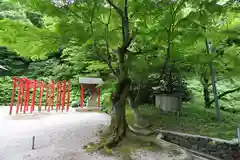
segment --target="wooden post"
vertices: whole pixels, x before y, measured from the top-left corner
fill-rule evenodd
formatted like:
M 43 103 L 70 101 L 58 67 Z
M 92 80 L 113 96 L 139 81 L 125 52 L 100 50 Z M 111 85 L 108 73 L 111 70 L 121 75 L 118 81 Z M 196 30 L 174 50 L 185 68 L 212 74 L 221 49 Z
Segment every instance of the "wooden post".
M 48 100 L 48 112 L 50 112 L 50 106 L 52 111 L 53 109 L 54 95 L 54 82 L 53 80 L 51 84 L 49 84 L 50 88 L 50 94 Z
M 60 106 L 59 106 L 61 103 L 61 82 L 58 82 L 57 87 L 57 98 L 56 107 L 56 111 L 58 111 Z M 60 103 L 59 104 L 59 102 L 60 102 Z
M 46 88 L 46 97 L 45 110 L 46 112 L 48 105 L 48 97 L 49 87 L 47 83 Z
M 38 105 L 38 109 L 39 113 L 41 110 L 42 100 L 44 88 L 44 83 L 42 82 L 40 82 L 40 92 Z
M 24 109 L 23 107 L 23 113 L 26 113 L 27 109 L 26 105 L 27 93 L 27 82 L 25 78 L 23 79 L 24 83 L 23 88 L 24 93 L 23 98 L 23 105 Z
M 69 108 L 70 98 L 70 86 L 71 88 L 70 83 L 70 79 L 68 82 L 68 90 L 67 95 L 68 93 L 67 98 L 67 103 L 66 110 L 68 113 Z
M 100 107 L 100 97 L 101 95 L 100 91 L 100 87 L 98 87 L 98 107 Z
M 36 149 L 35 148 L 35 136 L 33 136 L 32 139 L 32 150 Z
M 20 79 L 20 95 L 19 99 L 20 97 L 19 102 L 20 108 L 20 112 L 22 112 L 22 108 L 23 110 L 22 105 L 22 104 L 24 96 L 24 84 L 22 79 Z
M 85 86 L 81 85 L 81 108 L 83 108 L 84 104 L 84 87 Z
M 65 102 L 66 88 L 66 80 L 63 81 L 62 92 L 62 112 L 64 110 L 65 106 Z
M 55 96 L 54 92 L 55 90 L 55 83 L 53 79 L 52 82 L 52 87 L 51 100 L 51 110 L 53 110 L 54 100 L 55 100 L 54 96 Z
M 12 114 L 12 110 L 13 106 L 15 93 L 16 89 L 16 81 L 15 77 L 12 78 L 13 82 L 13 86 L 12 95 L 10 106 L 9 114 L 11 115 Z
M 36 85 L 37 81 L 35 79 L 33 82 L 33 91 L 32 98 L 31 111 L 30 109 L 31 113 L 34 111 L 35 103 L 36 89 Z M 31 82 L 31 84 L 32 84 L 32 83 Z
M 16 106 L 16 114 L 18 114 L 19 110 L 19 106 L 21 102 L 21 92 L 22 86 L 20 85 L 22 85 L 21 81 L 23 80 L 19 79 L 18 80 L 19 84 L 18 87 L 19 85 L 18 98 Z
M 28 111 L 29 102 L 30 90 L 29 80 L 27 79 L 25 79 L 25 83 L 26 93 L 24 103 L 24 112 L 25 114 L 27 110 Z

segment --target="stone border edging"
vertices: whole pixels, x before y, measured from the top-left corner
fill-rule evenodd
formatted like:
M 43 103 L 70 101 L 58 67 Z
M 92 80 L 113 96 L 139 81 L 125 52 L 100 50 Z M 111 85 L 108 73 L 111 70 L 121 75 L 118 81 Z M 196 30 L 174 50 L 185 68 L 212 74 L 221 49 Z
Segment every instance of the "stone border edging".
M 163 138 L 161 132 L 155 139 L 155 144 L 159 146 L 159 147 L 163 147 L 162 149 L 168 150 L 168 152 L 176 151 L 179 152 L 176 156 L 179 156 L 177 157 L 178 159 L 176 160 L 193 160 L 193 156 L 191 152 L 188 151 L 180 146 L 176 144 L 174 144 L 162 139 Z
M 221 159 L 214 157 L 210 155 L 205 154 L 194 150 L 189 149 L 182 147 L 184 149 L 193 155 L 193 157 L 195 157 L 199 158 L 199 157 L 204 159 L 213 160 L 221 160 Z
M 198 135 L 194 135 L 190 134 L 176 132 L 163 130 L 157 130 L 163 135 L 162 139 L 166 140 L 167 141 L 178 145 L 185 148 L 213 156 L 221 159 L 225 159 L 229 160 L 233 159 L 233 155 L 239 152 L 240 152 L 240 147 L 239 147 L 237 142 L 230 141 L 216 138 L 212 138 Z

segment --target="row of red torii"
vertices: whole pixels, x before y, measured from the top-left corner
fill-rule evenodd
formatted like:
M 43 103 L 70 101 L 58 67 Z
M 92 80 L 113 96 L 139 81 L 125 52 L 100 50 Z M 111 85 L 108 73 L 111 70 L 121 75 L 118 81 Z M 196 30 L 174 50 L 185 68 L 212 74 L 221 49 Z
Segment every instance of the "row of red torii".
M 45 94 L 45 111 L 51 112 L 51 110 L 60 111 L 64 111 L 68 112 L 70 104 L 70 96 L 71 88 L 70 81 L 65 80 L 56 82 L 56 84 L 53 80 L 50 82 L 45 82 L 36 80 L 32 80 L 27 78 L 22 78 L 12 77 L 13 83 L 12 97 L 11 100 L 9 114 L 11 115 L 13 111 L 15 96 L 16 92 L 18 93 L 17 95 L 16 110 L 16 114 L 23 113 L 33 113 L 35 109 L 36 105 L 36 100 L 38 103 L 37 108 L 40 113 L 42 110 L 42 101 Z M 79 82 L 81 86 L 80 89 L 80 107 L 83 108 L 85 107 L 84 100 L 84 89 L 89 87 L 91 95 L 88 102 L 88 106 L 93 107 L 97 106 L 100 110 L 100 87 L 96 86 L 103 83 L 102 78 L 92 78 L 80 77 Z M 39 94 L 38 101 L 36 98 L 37 90 L 39 90 Z M 97 99 L 97 105 L 96 102 L 96 97 Z M 31 105 L 29 106 L 30 101 Z M 32 95 L 30 95 L 32 91 Z

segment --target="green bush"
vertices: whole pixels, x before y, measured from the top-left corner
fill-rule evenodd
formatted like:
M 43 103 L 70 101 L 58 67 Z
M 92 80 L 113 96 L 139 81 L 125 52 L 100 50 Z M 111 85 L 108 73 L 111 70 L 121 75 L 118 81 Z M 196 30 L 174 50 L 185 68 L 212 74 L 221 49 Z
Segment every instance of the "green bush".
M 223 110 L 227 112 L 234 113 L 240 112 L 240 102 L 238 99 L 239 95 L 240 97 L 240 92 L 235 92 L 226 95 L 219 100 L 219 102 L 221 110 Z M 192 79 L 187 81 L 187 85 L 189 90 L 193 93 L 194 97 L 194 102 L 198 102 L 202 104 L 201 107 L 205 106 L 204 105 L 203 92 L 203 88 L 199 80 L 195 79 Z M 230 90 L 240 86 L 240 85 L 239 81 L 235 79 L 234 82 L 226 80 L 222 81 L 218 81 L 216 84 L 218 93 L 218 95 L 228 90 Z M 212 88 L 210 85 L 209 90 L 210 94 L 210 98 L 211 100 L 213 99 Z M 215 104 L 212 104 L 212 108 L 214 105 Z
M 13 86 L 12 83 L 12 79 L 9 77 L 0 77 L 0 105 L 9 105 L 11 101 L 12 94 L 12 90 Z M 15 103 L 17 99 L 17 92 L 15 95 Z
M 107 93 L 105 93 L 101 94 L 100 102 L 101 110 L 105 112 L 108 112 L 109 113 L 112 109 L 111 94 L 111 92 Z

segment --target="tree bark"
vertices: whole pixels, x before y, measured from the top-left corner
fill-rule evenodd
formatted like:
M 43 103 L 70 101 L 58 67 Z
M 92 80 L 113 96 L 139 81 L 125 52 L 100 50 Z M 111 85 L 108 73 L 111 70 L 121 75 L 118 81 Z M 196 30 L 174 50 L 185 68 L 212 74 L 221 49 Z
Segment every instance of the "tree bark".
M 125 116 L 126 116 L 125 109 L 125 104 L 128 94 L 129 87 L 130 83 L 130 79 L 126 79 L 121 81 L 117 84 L 117 90 L 114 96 L 113 103 L 114 103 L 113 105 L 114 109 L 112 113 L 110 126 L 110 130 L 112 133 L 112 138 L 108 144 L 107 142 L 107 147 L 110 148 L 115 147 L 118 143 L 120 141 L 126 136 L 126 132 L 128 131 L 128 125 Z
M 212 90 L 214 98 L 216 111 L 217 117 L 217 121 L 220 122 L 221 122 L 221 116 L 219 102 L 218 97 L 216 84 L 215 77 L 215 72 L 212 61 L 207 65 L 209 65 L 210 73 L 211 80 L 212 84 Z M 205 40 L 206 50 L 207 54 L 211 54 L 212 50 L 210 43 L 206 37 Z
M 210 99 L 209 86 L 210 86 L 209 82 L 209 78 L 206 72 L 206 71 L 201 75 L 200 80 L 200 81 L 203 87 L 203 92 L 204 102 L 204 106 L 205 108 L 209 108 L 211 106 L 209 105 Z
M 121 47 L 118 48 L 118 54 L 117 52 L 118 58 L 119 72 L 118 81 L 115 94 L 113 98 L 113 109 L 111 122 L 110 126 L 110 130 L 112 133 L 112 139 L 105 145 L 110 148 L 111 148 L 117 145 L 119 141 L 121 141 L 126 135 L 126 133 L 128 129 L 128 125 L 125 116 L 125 103 L 127 98 L 130 85 L 131 81 L 129 78 L 127 64 L 126 66 L 125 61 L 126 55 L 128 51 L 127 49 L 131 43 L 134 37 L 134 33 L 131 37 L 130 35 L 129 28 L 128 6 L 128 0 L 124 0 L 124 8 L 122 9 L 116 4 L 114 4 L 111 0 L 107 0 L 108 4 L 113 8 L 120 17 L 122 22 L 121 29 L 122 27 L 122 43 Z
M 210 106 L 209 102 L 210 102 L 209 92 L 208 87 L 204 86 L 203 85 L 204 89 L 203 91 L 204 93 L 204 100 L 205 108 L 209 108 Z

